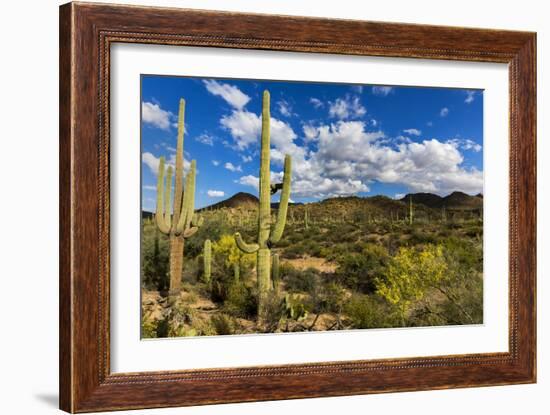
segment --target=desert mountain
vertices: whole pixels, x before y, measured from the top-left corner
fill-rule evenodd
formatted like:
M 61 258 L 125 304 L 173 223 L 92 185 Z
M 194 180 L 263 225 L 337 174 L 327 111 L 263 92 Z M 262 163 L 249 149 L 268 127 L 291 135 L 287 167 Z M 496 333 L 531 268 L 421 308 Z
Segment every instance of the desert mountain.
M 249 193 L 243 192 L 239 192 L 229 198 L 224 200 L 208 206 L 201 209 L 198 211 L 210 210 L 214 210 L 224 208 L 238 208 L 246 210 L 252 210 L 257 208 L 259 201 L 257 197 Z
M 439 208 L 467 210 L 478 209 L 482 208 L 483 204 L 483 196 L 480 194 L 475 196 L 471 196 L 462 192 L 456 191 L 444 197 L 429 193 L 420 193 L 408 194 L 400 200 L 408 204 L 411 197 L 412 197 L 413 204 L 420 204 L 432 208 Z

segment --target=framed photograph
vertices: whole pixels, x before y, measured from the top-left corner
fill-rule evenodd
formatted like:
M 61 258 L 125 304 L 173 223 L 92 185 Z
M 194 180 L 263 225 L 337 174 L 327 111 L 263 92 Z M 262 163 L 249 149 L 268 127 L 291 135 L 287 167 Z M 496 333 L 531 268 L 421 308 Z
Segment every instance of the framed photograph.
M 69 413 L 526 383 L 536 382 L 536 211 L 536 34 L 523 32 L 96 4 L 69 3 L 60 7 L 60 407 Z

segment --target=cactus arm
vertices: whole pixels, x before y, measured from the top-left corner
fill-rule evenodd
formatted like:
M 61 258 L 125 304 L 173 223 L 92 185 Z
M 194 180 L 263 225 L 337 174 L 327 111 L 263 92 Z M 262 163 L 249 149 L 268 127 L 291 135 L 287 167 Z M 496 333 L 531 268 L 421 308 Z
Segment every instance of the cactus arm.
M 254 243 L 250 244 L 248 244 L 243 240 L 241 235 L 237 232 L 234 236 L 238 248 L 245 253 L 249 253 L 249 254 L 257 252 L 259 248 L 259 245 Z
M 180 215 L 179 220 L 176 227 L 176 234 L 181 234 L 186 229 L 190 227 L 194 209 L 194 197 L 195 177 L 196 163 L 194 159 L 191 163 L 191 167 L 189 172 L 186 178 L 186 183 Z
M 163 200 L 165 190 L 164 187 L 164 180 L 165 160 L 163 156 L 160 159 L 157 181 L 157 203 L 155 215 L 156 223 L 160 231 L 165 234 L 170 234 L 170 227 L 165 223 L 164 216 L 164 212 L 165 210 Z
M 178 118 L 178 128 L 176 152 L 175 178 L 174 201 L 173 211 L 174 219 L 174 224 L 178 224 L 181 211 L 183 192 L 182 184 L 183 178 L 183 164 L 184 142 L 184 132 L 185 100 L 180 98 Z
M 184 239 L 190 238 L 193 235 L 198 231 L 198 227 L 190 227 L 185 230 L 182 235 Z
M 277 217 L 274 228 L 271 233 L 269 241 L 273 244 L 278 242 L 281 238 L 285 227 L 289 200 L 290 196 L 291 168 L 291 156 L 286 154 L 284 165 L 284 173 L 282 189 L 278 211 Z
M 172 213 L 170 210 L 171 193 L 172 185 L 172 175 L 173 171 L 171 166 L 169 166 L 166 173 L 166 180 L 164 192 L 164 221 L 167 227 L 171 229 L 172 223 Z
M 197 227 L 201 227 L 204 222 L 204 217 L 197 215 L 199 214 L 194 214 L 192 218 L 191 225 Z

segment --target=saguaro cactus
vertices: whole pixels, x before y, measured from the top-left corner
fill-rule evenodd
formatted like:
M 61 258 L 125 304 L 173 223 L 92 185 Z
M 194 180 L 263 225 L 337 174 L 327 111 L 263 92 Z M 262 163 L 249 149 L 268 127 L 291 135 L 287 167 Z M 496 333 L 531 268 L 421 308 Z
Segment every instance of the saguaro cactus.
M 280 280 L 280 265 L 279 256 L 278 254 L 274 254 L 272 260 L 272 272 L 273 288 L 277 290 Z
M 207 238 L 204 243 L 203 254 L 203 278 L 205 283 L 209 283 L 211 279 L 211 241 Z
M 183 261 L 184 241 L 195 233 L 202 224 L 202 219 L 197 216 L 194 211 L 196 166 L 196 161 L 192 160 L 189 172 L 185 178 L 185 192 L 183 186 L 184 174 L 183 169 L 184 137 L 184 121 L 185 101 L 181 98 L 179 107 L 178 128 L 175 173 L 175 186 L 172 213 L 170 209 L 170 202 L 172 187 L 172 175 L 173 171 L 170 165 L 166 171 L 165 179 L 165 157 L 160 157 L 157 185 L 157 204 L 155 218 L 158 229 L 163 233 L 169 236 L 170 242 L 170 263 L 169 272 L 170 276 L 169 291 L 174 292 L 181 290 L 181 280 Z
M 239 233 L 235 233 L 235 241 L 240 250 L 246 253 L 257 253 L 257 261 L 258 307 L 259 316 L 262 316 L 267 292 L 271 289 L 270 266 L 270 248 L 281 239 L 285 226 L 290 193 L 291 171 L 291 157 L 286 154 L 284 162 L 284 175 L 282 184 L 270 184 L 270 96 L 268 91 L 264 91 L 263 98 L 260 167 L 259 190 L 259 210 L 257 243 L 246 244 Z M 271 195 L 275 193 L 281 188 L 281 194 L 277 218 L 273 227 L 271 227 Z
M 409 195 L 409 225 L 412 225 L 413 223 L 413 208 L 412 195 Z
M 308 209 L 307 204 L 304 208 L 304 226 L 306 230 L 309 228 L 309 220 Z

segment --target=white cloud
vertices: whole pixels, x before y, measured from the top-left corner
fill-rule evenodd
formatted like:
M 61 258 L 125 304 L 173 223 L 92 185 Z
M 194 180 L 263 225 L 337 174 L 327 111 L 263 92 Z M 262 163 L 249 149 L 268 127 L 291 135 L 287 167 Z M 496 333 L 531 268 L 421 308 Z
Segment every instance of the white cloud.
M 482 146 L 474 141 L 470 139 L 465 139 L 455 138 L 450 140 L 446 142 L 452 145 L 453 145 L 457 148 L 468 151 L 469 150 L 476 152 L 480 152 L 482 150 Z
M 282 182 L 284 154 L 292 155 L 292 174 L 291 193 L 293 198 L 324 198 L 368 192 L 370 183 L 377 182 L 405 185 L 411 191 L 423 191 L 445 194 L 457 189 L 472 194 L 481 192 L 483 183 L 483 172 L 475 169 L 463 167 L 464 156 L 460 153 L 469 143 L 458 144 L 435 139 L 425 140 L 417 144 L 405 135 L 395 138 L 387 137 L 382 130 L 373 129 L 371 121 L 339 120 L 333 123 L 317 125 L 310 123 L 302 124 L 301 139 L 309 143 L 307 146 L 295 144 L 298 136 L 289 124 L 271 117 L 271 182 Z M 242 110 L 221 118 L 220 122 L 232 134 L 236 149 L 241 150 L 253 145 L 257 148 L 260 140 L 261 116 Z M 244 175 L 234 182 L 245 186 L 258 187 L 258 178 L 252 175 Z M 416 129 L 408 129 L 409 134 L 415 135 Z M 475 151 L 475 145 L 470 148 Z
M 225 195 L 224 191 L 216 190 L 208 190 L 207 193 L 208 196 L 214 198 L 222 197 Z
M 215 166 L 219 166 L 220 162 L 217 160 L 212 160 L 212 164 Z
M 329 116 L 333 118 L 341 119 L 342 120 L 350 118 L 355 118 L 360 117 L 366 114 L 366 109 L 361 105 L 359 97 L 355 96 L 353 97 L 347 96 L 344 98 L 338 98 L 333 102 L 329 102 Z
M 310 99 L 310 103 L 317 109 L 318 109 L 324 106 L 324 103 L 320 100 L 317 98 L 313 97 L 311 98 Z
M 142 186 L 143 190 L 154 191 L 158 190 L 157 189 L 157 187 L 153 185 L 144 185 Z
M 277 104 L 280 114 L 286 117 L 291 117 L 293 114 L 292 110 L 292 106 L 285 100 L 283 99 L 279 101 L 278 100 Z
M 240 89 L 232 85 L 226 83 L 222 83 L 215 80 L 204 80 L 203 82 L 206 88 L 210 93 L 214 95 L 219 96 L 224 99 L 227 103 L 238 110 L 242 110 L 246 104 L 250 101 L 250 97 L 242 92 Z
M 304 124 L 302 127 L 305 141 L 312 141 L 316 139 L 318 135 L 318 132 L 316 127 L 310 124 Z
M 364 123 L 359 121 L 341 121 L 335 124 L 318 126 L 318 151 L 310 156 L 309 161 L 312 187 L 315 188 L 315 177 L 336 181 L 339 186 L 338 191 L 343 193 L 352 189 L 365 188 L 369 182 L 375 181 L 406 185 L 412 191 L 423 191 L 444 194 L 455 190 L 459 190 L 472 194 L 479 192 L 483 186 L 483 173 L 476 169 L 467 169 L 461 166 L 464 159 L 457 146 L 453 143 L 443 142 L 436 139 L 426 140 L 420 143 L 404 142 L 395 147 L 386 145 L 383 132 L 367 132 Z M 351 186 L 346 187 L 342 181 L 346 181 Z M 296 198 L 295 190 L 293 186 L 293 194 Z M 337 193 L 334 188 L 331 193 Z
M 397 200 L 399 200 L 405 197 L 407 195 L 403 193 L 397 193 L 394 195 L 394 199 Z
M 220 124 L 229 131 L 238 149 L 242 150 L 248 147 L 249 145 L 257 143 L 261 130 L 261 118 L 252 112 L 244 111 L 238 111 L 234 110 L 230 116 L 224 115 L 220 121 Z
M 158 158 L 149 152 L 144 152 L 142 155 L 142 161 L 150 170 L 156 177 L 158 173 L 160 161 L 160 156 Z M 175 163 L 176 155 L 172 153 L 165 163 L 165 167 L 171 166 L 175 170 Z M 183 166 L 184 168 L 184 172 L 188 171 L 190 167 L 190 161 L 184 157 L 184 162 Z M 196 172 L 199 173 L 199 171 L 197 168 Z
M 372 92 L 374 95 L 381 96 L 386 96 L 390 94 L 393 90 L 395 88 L 388 86 L 373 86 L 372 88 Z
M 206 133 L 203 133 L 195 138 L 196 141 L 206 145 L 213 146 L 214 142 L 214 137 Z
M 414 128 L 410 128 L 408 129 L 404 129 L 403 132 L 407 134 L 416 136 L 420 136 L 422 132 L 419 130 Z
M 432 127 L 433 126 L 433 122 L 432 121 L 428 121 L 426 124 L 427 126 Z
M 440 113 L 439 113 L 441 117 L 446 117 L 449 113 L 449 109 L 447 107 L 443 107 L 440 111 Z
M 248 163 L 252 161 L 252 156 L 246 155 L 241 155 L 241 158 L 244 163 Z
M 238 166 L 233 165 L 231 162 L 226 162 L 224 166 L 227 170 L 234 172 L 241 172 L 242 170 L 240 165 Z
M 244 185 L 253 187 L 257 190 L 258 190 L 259 184 L 259 178 L 252 175 L 248 175 L 240 178 L 235 182 Z
M 157 176 L 159 167 L 160 159 L 154 156 L 152 153 L 148 152 L 144 152 L 142 155 L 142 161 L 150 170 L 155 176 L 156 174 Z
M 472 103 L 474 101 L 475 97 L 476 91 L 472 90 L 468 90 L 464 92 L 467 94 L 464 102 L 468 104 Z
M 155 127 L 159 128 L 163 130 L 169 130 L 172 124 L 171 119 L 175 117 L 171 112 L 164 110 L 158 104 L 149 102 L 142 102 L 142 121 Z

